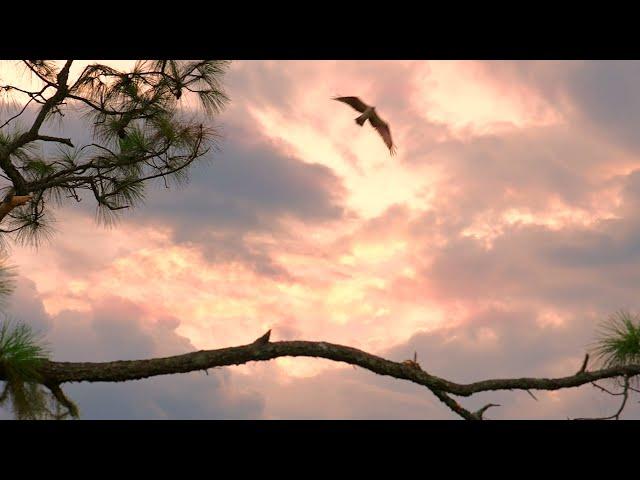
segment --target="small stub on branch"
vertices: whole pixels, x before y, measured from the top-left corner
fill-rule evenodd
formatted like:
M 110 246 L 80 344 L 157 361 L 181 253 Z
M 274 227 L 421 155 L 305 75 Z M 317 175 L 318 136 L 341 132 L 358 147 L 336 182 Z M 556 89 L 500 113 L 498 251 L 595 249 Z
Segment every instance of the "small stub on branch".
M 489 403 L 474 413 L 481 421 L 483 418 L 483 416 L 486 411 L 487 410 L 492 407 L 499 407 L 502 405 Z
M 530 391 L 532 390 L 527 389 L 526 391 L 534 400 L 538 401 L 537 397 Z
M 261 345 L 268 344 L 269 342 L 270 337 L 271 333 L 271 329 L 252 343 L 255 345 Z
M 589 359 L 589 354 L 587 353 L 583 361 L 582 365 L 580 369 L 577 373 L 578 374 L 584 373 L 586 370 Z
M 402 362 L 403 365 L 406 365 L 417 369 L 422 370 L 421 366 L 420 365 L 417 361 L 417 352 L 414 352 L 414 356 L 413 360 L 409 359 Z
M 46 386 L 48 388 L 59 403 L 68 410 L 64 416 L 69 415 L 74 418 L 79 418 L 79 411 L 77 405 L 68 398 L 60 388 L 59 384 L 53 383 L 47 383 Z

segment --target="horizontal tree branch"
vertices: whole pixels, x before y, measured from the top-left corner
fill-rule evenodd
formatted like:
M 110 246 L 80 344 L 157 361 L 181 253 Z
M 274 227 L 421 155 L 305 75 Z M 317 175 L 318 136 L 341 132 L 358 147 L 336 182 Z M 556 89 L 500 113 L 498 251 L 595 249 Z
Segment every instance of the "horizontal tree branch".
M 466 384 L 459 384 L 428 373 L 419 366 L 392 361 L 351 347 L 324 342 L 298 341 L 270 342 L 266 335 L 250 344 L 241 346 L 199 351 L 170 357 L 94 363 L 90 362 L 65 362 L 45 361 L 39 370 L 44 385 L 58 385 L 70 382 L 118 382 L 142 379 L 155 376 L 184 373 L 219 367 L 244 364 L 253 361 L 265 361 L 281 357 L 308 357 L 323 358 L 361 367 L 377 374 L 410 381 L 428 388 L 444 403 L 464 418 L 481 419 L 486 407 L 470 414 L 447 395 L 469 396 L 480 392 L 502 390 L 554 390 L 576 387 L 602 379 L 624 376 L 629 377 L 640 374 L 640 365 L 630 365 L 591 371 L 582 371 L 574 375 L 558 378 L 526 378 L 492 379 Z M 5 373 L 0 365 L 0 381 L 6 378 Z

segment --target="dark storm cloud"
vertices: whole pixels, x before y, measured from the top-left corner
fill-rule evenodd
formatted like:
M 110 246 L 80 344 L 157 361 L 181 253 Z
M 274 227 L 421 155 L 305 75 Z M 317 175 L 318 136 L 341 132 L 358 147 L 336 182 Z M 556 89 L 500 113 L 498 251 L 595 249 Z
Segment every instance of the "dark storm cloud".
M 621 144 L 637 153 L 640 146 L 637 133 L 640 126 L 640 61 L 589 61 L 580 64 L 579 68 L 573 69 L 566 87 L 568 93 L 586 120 L 591 123 L 596 131 L 603 132 L 610 136 L 610 140 Z
M 284 278 L 288 276 L 286 269 L 271 259 L 268 247 L 248 242 L 247 235 L 264 234 L 274 237 L 287 234 L 281 230 L 280 220 L 290 218 L 314 224 L 339 220 L 346 214 L 341 202 L 345 192 L 339 180 L 331 170 L 318 164 L 307 164 L 299 160 L 279 153 L 262 139 L 257 143 L 243 144 L 240 137 L 249 133 L 243 130 L 231 132 L 220 153 L 215 154 L 212 162 L 195 166 L 191 174 L 191 181 L 183 188 L 170 190 L 160 187 L 150 189 L 145 206 L 128 216 L 126 221 L 166 225 L 171 227 L 175 241 L 195 244 L 202 248 L 208 260 L 214 262 L 241 262 L 259 274 L 271 277 Z
M 166 220 L 179 227 L 178 237 L 182 239 L 191 231 L 214 229 L 243 231 L 276 231 L 278 217 L 291 216 L 310 222 L 340 219 L 344 212 L 340 204 L 344 191 L 339 180 L 328 167 L 316 164 L 308 164 L 278 152 L 263 140 L 259 143 L 246 145 L 236 141 L 250 133 L 244 130 L 230 133 L 220 153 L 214 154 L 212 162 L 194 167 L 189 185 L 179 190 L 154 189 L 150 194 L 142 215 L 155 219 Z

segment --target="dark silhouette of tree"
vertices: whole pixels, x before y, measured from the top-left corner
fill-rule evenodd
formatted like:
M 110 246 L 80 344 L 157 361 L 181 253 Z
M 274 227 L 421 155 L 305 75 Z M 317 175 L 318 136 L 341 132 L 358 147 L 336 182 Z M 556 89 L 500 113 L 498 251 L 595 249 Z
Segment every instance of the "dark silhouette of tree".
M 23 65 L 40 84 L 31 90 L 8 84 L 0 86 L 5 105 L 13 103 L 16 113 L 0 121 L 0 167 L 7 182 L 4 199 L 0 207 L 0 232 L 13 234 L 18 241 L 37 242 L 48 233 L 49 202 L 59 203 L 70 197 L 80 202 L 82 191 L 90 192 L 97 204 L 99 220 L 111 223 L 117 212 L 140 203 L 143 199 L 145 183 L 153 179 L 180 181 L 185 179 L 189 167 L 216 146 L 217 133 L 213 128 L 192 117 L 182 105 L 196 101 L 208 117 L 218 113 L 228 101 L 220 83 L 229 62 L 214 60 L 190 61 L 139 61 L 131 71 L 123 72 L 107 65 L 95 64 L 87 66 L 76 79 L 70 78 L 71 59 L 58 69 L 54 62 L 39 60 L 25 60 Z M 93 142 L 75 147 L 71 139 L 47 135 L 47 126 L 53 119 L 61 119 L 69 108 L 81 109 L 93 128 Z M 33 117 L 28 128 L 22 127 L 19 120 L 31 113 Z M 57 153 L 46 154 L 41 145 L 57 145 Z
M 190 99 L 197 100 L 208 116 L 218 113 L 228 100 L 220 87 L 227 61 L 140 61 L 130 72 L 121 72 L 109 66 L 98 64 L 87 66 L 74 81 L 69 78 L 72 61 L 67 61 L 59 70 L 53 62 L 27 59 L 23 65 L 41 83 L 37 89 L 30 90 L 11 85 L 0 85 L 0 90 L 18 102 L 14 113 L 0 121 L 0 163 L 6 194 L 0 208 L 0 235 L 13 235 L 15 240 L 37 242 L 47 231 L 48 204 L 70 198 L 80 201 L 82 191 L 90 192 L 97 204 L 100 219 L 109 223 L 119 211 L 137 204 L 143 199 L 145 182 L 154 179 L 183 180 L 188 168 L 216 145 L 216 131 L 180 112 L 180 103 Z M 27 325 L 5 321 L 0 326 L 0 381 L 5 382 L 0 394 L 0 404 L 10 404 L 17 418 L 61 418 L 79 416 L 78 408 L 59 387 L 68 382 L 119 382 L 268 360 L 284 356 L 301 356 L 323 358 L 358 366 L 378 374 L 414 382 L 427 388 L 454 413 L 467 420 L 482 420 L 487 409 L 500 405 L 488 404 L 474 412 L 464 408 L 452 396 L 467 397 L 481 392 L 511 390 L 552 390 L 578 387 L 589 383 L 605 393 L 622 397 L 621 406 L 615 414 L 604 418 L 619 418 L 640 375 L 640 321 L 629 313 L 619 312 L 607 321 L 593 351 L 602 368 L 590 371 L 588 353 L 576 374 L 558 378 L 489 379 L 467 384 L 453 382 L 424 371 L 417 358 L 397 363 L 351 347 L 323 342 L 295 341 L 270 342 L 271 330 L 248 345 L 187 353 L 170 357 L 96 363 L 54 362 L 40 339 Z M 82 146 L 74 146 L 70 138 L 50 136 L 45 130 L 48 121 L 62 116 L 69 107 L 81 107 L 91 122 L 95 141 Z M 0 300 L 12 292 L 11 269 L 0 263 Z M 57 154 L 49 158 L 33 146 L 44 143 L 58 145 Z M 17 120 L 30 112 L 34 116 L 28 129 L 17 127 Z M 601 380 L 612 380 L 622 391 L 614 391 L 595 382 Z

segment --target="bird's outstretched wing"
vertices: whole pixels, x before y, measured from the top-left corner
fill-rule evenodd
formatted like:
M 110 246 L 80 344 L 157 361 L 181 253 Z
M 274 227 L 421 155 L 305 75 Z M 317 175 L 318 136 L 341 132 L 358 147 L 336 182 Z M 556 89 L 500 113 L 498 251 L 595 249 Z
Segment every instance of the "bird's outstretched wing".
M 363 112 L 369 107 L 365 103 L 361 101 L 358 97 L 349 96 L 347 97 L 334 97 L 333 100 L 339 101 L 347 104 L 359 112 Z
M 390 129 L 387 123 L 382 120 L 375 112 L 369 119 L 371 124 L 377 131 L 380 135 L 389 149 L 392 156 L 395 155 L 396 148 L 392 140 Z

